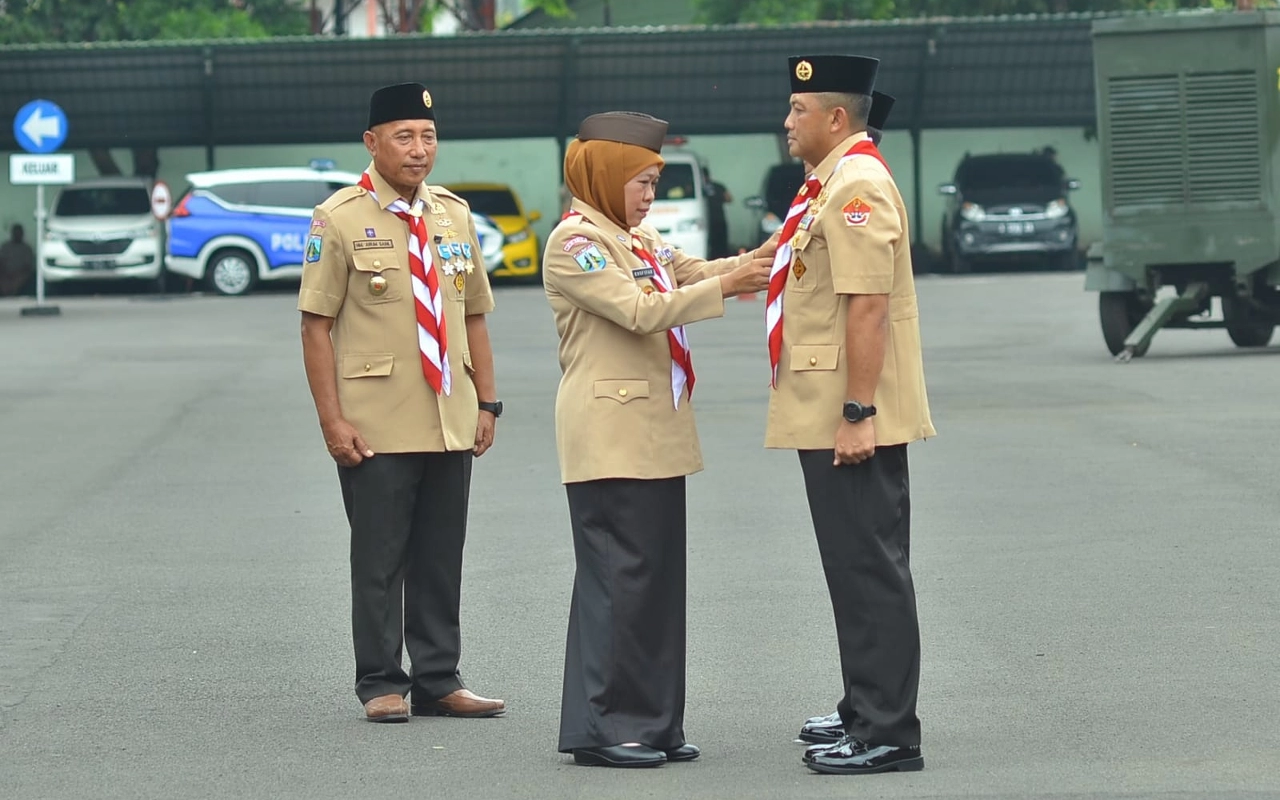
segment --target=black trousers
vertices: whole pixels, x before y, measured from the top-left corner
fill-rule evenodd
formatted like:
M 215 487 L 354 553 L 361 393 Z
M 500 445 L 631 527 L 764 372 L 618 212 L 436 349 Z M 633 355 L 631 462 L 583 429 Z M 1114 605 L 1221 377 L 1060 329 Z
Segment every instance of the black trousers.
M 909 566 L 910 510 L 907 445 L 878 447 L 874 456 L 861 464 L 833 467 L 833 450 L 799 452 L 813 524 L 833 607 L 843 676 L 844 696 L 837 707 L 847 732 L 876 745 L 909 746 L 920 745 L 920 724 L 916 714 L 920 659 L 920 643 L 914 588 Z
M 385 694 L 413 695 L 415 702 L 435 700 L 463 687 L 457 670 L 460 651 L 459 600 L 472 460 L 471 452 L 399 453 L 374 455 L 355 467 L 338 467 L 344 502 L 351 529 L 352 622 L 356 669 L 356 693 L 362 703 Z M 402 649 L 407 644 L 412 677 L 402 668 Z
M 673 749 L 685 743 L 683 725 L 686 683 L 686 527 L 685 478 L 655 480 L 613 479 L 567 484 L 576 566 L 567 638 L 558 751 L 566 753 L 578 748 L 637 742 L 659 749 Z

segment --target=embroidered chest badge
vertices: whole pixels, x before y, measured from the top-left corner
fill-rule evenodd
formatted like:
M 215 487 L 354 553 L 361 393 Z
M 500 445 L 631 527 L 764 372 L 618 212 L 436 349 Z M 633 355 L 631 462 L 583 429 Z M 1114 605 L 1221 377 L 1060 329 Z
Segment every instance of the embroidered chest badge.
M 853 227 L 865 227 L 869 222 L 873 208 L 859 197 L 854 197 L 850 202 L 843 207 L 842 212 L 847 225 Z
M 603 270 L 607 264 L 606 259 L 596 244 L 592 244 L 573 254 L 575 261 L 584 272 L 591 272 Z
M 795 260 L 792 271 L 797 281 L 801 280 L 807 269 L 805 265 L 801 259 L 797 257 Z

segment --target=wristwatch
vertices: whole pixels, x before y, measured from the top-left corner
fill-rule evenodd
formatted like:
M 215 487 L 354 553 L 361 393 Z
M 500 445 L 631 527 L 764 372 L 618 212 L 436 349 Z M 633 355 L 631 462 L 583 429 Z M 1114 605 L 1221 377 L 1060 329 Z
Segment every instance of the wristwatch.
M 843 417 L 847 422 L 855 423 L 876 415 L 876 408 L 873 404 L 864 406 L 856 401 L 847 401 L 843 407 Z
M 493 414 L 495 418 L 501 417 L 503 410 L 503 404 L 501 400 L 493 402 L 488 402 L 480 401 L 478 405 L 481 411 L 487 411 Z

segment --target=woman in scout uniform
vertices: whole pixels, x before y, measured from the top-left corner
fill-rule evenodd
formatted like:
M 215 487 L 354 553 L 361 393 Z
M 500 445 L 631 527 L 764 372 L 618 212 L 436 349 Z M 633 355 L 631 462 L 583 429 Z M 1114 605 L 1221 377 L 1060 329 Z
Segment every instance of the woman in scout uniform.
M 559 749 L 585 766 L 652 766 L 697 758 L 699 750 L 685 741 L 683 726 L 685 695 L 685 476 L 701 470 L 702 463 L 690 400 L 695 384 L 694 362 L 684 324 L 724 315 L 724 297 L 764 289 L 773 249 L 771 243 L 756 253 L 711 262 L 689 257 L 666 245 L 653 228 L 643 224 L 663 162 L 659 154 L 668 123 L 639 113 L 613 112 L 587 117 L 565 155 L 565 182 L 573 197 L 569 212 L 547 239 L 543 279 L 560 338 L 559 357 L 563 375 L 556 402 L 557 443 L 562 476 L 567 490 L 577 565 L 567 638 Z

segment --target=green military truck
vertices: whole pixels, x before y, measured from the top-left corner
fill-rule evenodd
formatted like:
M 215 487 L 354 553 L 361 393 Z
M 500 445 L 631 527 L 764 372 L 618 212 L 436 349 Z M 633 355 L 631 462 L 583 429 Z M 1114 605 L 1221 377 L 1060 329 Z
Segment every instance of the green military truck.
M 1099 292 L 1100 323 L 1107 348 L 1121 361 L 1145 354 L 1155 333 L 1162 327 L 1223 328 L 1238 347 L 1266 347 L 1280 318 L 1280 100 L 1280 11 L 1250 11 L 1124 17 L 1095 20 L 1092 31 L 1104 209 L 1103 240 L 1089 249 L 1085 290 Z M 1220 298 L 1221 315 L 1212 307 L 1214 298 Z

